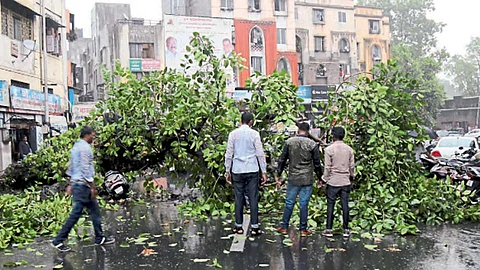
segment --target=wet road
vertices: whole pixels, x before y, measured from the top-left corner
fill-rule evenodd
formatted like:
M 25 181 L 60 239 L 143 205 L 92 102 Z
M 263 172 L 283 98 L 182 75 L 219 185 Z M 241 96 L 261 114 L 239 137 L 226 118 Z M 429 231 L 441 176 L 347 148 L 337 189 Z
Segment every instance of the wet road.
M 98 247 L 89 242 L 72 241 L 74 253 L 60 254 L 51 248 L 47 240 L 28 245 L 29 250 L 12 249 L 13 255 L 7 255 L 0 251 L 0 266 L 8 262 L 19 262 L 23 260 L 28 263 L 15 269 L 38 269 L 34 266 L 44 266 L 44 269 L 53 269 L 56 265 L 60 269 L 105 269 L 120 270 L 143 269 L 210 269 L 214 259 L 225 269 L 243 270 L 248 269 L 299 269 L 373 269 L 480 269 L 479 251 L 480 239 L 480 224 L 465 224 L 457 226 L 442 226 L 422 229 L 423 233 L 417 236 L 406 237 L 384 236 L 375 251 L 368 250 L 364 245 L 375 244 L 373 239 L 350 240 L 344 241 L 340 236 L 331 241 L 317 235 L 307 238 L 299 238 L 293 230 L 288 238 L 292 240 L 292 246 L 283 245 L 284 236 L 268 234 L 255 239 L 246 239 L 244 252 L 226 254 L 232 244 L 232 239 L 221 239 L 231 233 L 225 229 L 232 226 L 223 220 L 213 220 L 206 222 L 187 222 L 177 217 L 176 208 L 170 204 L 159 204 L 150 206 L 136 206 L 105 213 L 106 231 L 111 232 L 117 239 L 116 245 L 105 247 Z M 145 247 L 156 253 L 149 256 L 139 255 Z M 193 259 L 211 259 L 205 263 L 195 263 Z M 264 228 L 274 226 L 273 222 L 269 222 L 264 220 Z M 149 233 L 145 239 L 138 239 L 141 233 Z M 127 240 L 131 241 L 126 248 Z M 134 241 L 144 242 L 139 244 Z

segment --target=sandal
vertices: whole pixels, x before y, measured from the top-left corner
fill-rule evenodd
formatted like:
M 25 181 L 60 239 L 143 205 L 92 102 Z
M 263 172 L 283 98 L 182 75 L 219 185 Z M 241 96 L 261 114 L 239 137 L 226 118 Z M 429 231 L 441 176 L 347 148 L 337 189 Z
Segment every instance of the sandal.
M 233 233 L 238 234 L 242 234 L 240 235 L 244 234 L 244 231 L 242 227 L 235 227 L 232 229 Z
M 251 231 L 251 236 L 259 236 L 263 234 L 263 231 L 259 228 L 252 228 Z

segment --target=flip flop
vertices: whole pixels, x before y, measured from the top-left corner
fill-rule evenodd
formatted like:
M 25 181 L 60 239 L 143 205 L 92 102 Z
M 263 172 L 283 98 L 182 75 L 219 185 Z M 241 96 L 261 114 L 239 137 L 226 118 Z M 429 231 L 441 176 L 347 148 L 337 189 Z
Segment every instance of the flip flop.
M 244 234 L 244 231 L 242 227 L 235 227 L 232 229 L 233 233 L 238 234 Z
M 259 236 L 263 234 L 263 231 L 259 228 L 252 228 L 250 233 L 252 237 L 253 236 Z

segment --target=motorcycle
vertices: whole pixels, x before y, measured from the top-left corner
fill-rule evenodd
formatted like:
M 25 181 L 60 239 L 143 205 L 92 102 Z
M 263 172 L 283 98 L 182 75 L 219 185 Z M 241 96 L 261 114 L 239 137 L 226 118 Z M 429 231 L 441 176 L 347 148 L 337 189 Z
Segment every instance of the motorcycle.
M 124 175 L 117 171 L 108 171 L 105 176 L 105 179 L 103 185 L 104 189 L 112 199 L 125 199 L 127 196 L 130 186 L 127 181 L 127 180 Z

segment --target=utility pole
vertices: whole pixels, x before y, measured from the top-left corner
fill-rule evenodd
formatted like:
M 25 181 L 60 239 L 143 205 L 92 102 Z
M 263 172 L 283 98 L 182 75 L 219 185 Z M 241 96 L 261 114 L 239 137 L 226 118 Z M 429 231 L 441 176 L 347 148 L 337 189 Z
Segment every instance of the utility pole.
M 47 67 L 47 38 L 46 23 L 45 4 L 45 0 L 41 0 L 42 25 L 42 32 L 43 36 L 42 40 L 43 44 L 43 78 L 45 105 L 45 123 L 49 123 L 49 108 L 48 103 L 49 99 L 48 90 Z

